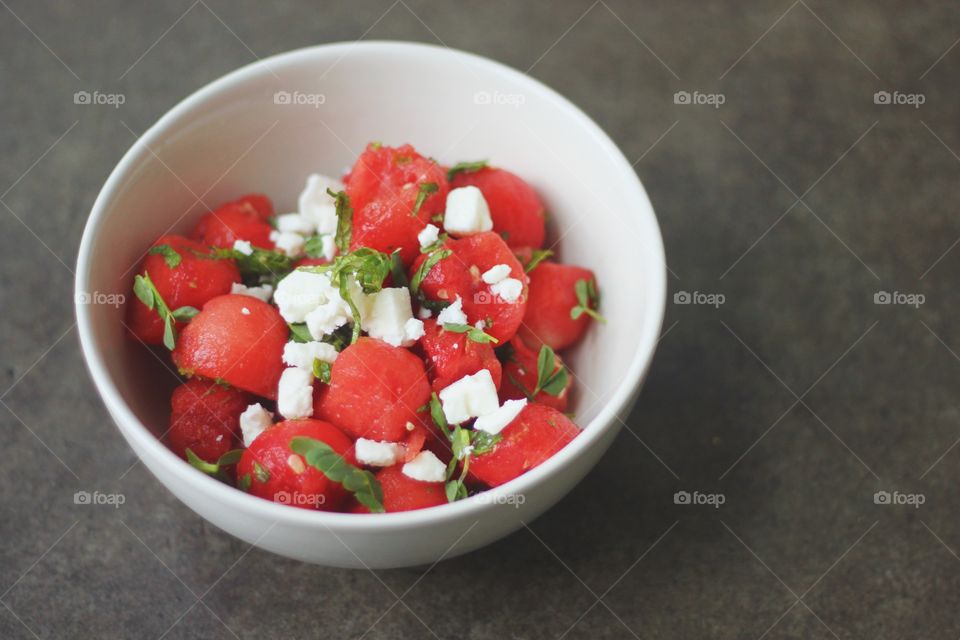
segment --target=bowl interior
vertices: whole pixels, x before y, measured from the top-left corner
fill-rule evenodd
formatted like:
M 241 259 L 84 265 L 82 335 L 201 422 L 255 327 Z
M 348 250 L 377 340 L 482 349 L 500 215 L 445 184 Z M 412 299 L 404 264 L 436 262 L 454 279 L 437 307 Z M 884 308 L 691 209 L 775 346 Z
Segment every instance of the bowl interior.
M 476 57 L 430 46 L 369 43 L 362 46 L 324 47 L 274 58 L 231 74 L 183 102 L 153 127 L 121 164 L 101 198 L 101 211 L 88 230 L 89 263 L 79 265 L 91 294 L 129 293 L 133 276 L 146 247 L 161 234 L 187 231 L 208 208 L 253 190 L 268 194 L 281 212 L 295 209 L 297 196 L 309 172 L 341 175 L 370 140 L 396 145 L 407 142 L 444 163 L 485 158 L 522 176 L 540 192 L 550 210 L 549 238 L 562 260 L 594 269 L 601 287 L 607 326 L 594 326 L 583 343 L 570 354 L 569 363 L 577 379 L 573 409 L 579 424 L 586 427 L 621 385 L 635 383 L 628 373 L 637 358 L 638 347 L 658 332 L 662 313 L 663 279 L 662 244 L 648 199 L 622 155 L 591 122 L 559 96 L 518 73 Z M 166 429 L 168 390 L 177 382 L 171 365 L 123 335 L 124 308 L 101 303 L 87 306 L 93 347 L 125 403 L 154 434 Z

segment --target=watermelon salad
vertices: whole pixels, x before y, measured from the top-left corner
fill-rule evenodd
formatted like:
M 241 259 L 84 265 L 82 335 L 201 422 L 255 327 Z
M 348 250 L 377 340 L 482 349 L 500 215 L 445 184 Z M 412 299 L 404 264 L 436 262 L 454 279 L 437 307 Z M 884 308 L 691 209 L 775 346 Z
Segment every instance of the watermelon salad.
M 169 448 L 199 470 L 252 495 L 298 508 L 359 513 L 397 512 L 443 505 L 503 484 L 546 461 L 581 432 L 567 411 L 574 378 L 561 357 L 600 316 L 597 283 L 590 269 L 558 263 L 545 245 L 545 207 L 535 190 L 519 176 L 481 161 L 444 167 L 407 145 L 391 147 L 371 142 L 342 179 L 310 174 L 295 212 L 277 214 L 270 199 L 260 193 L 243 196 L 203 216 L 189 234 L 161 236 L 146 252 L 128 304 L 126 328 L 132 338 L 167 354 L 183 379 L 172 394 L 169 427 L 163 437 Z

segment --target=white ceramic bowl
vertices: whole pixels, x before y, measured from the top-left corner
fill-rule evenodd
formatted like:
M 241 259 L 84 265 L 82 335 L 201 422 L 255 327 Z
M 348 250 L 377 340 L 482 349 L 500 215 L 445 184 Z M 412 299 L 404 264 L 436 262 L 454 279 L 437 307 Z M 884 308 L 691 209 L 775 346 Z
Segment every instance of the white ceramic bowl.
M 379 568 L 418 565 L 467 552 L 507 535 L 552 506 L 589 471 L 612 442 L 635 399 L 652 358 L 662 321 L 665 301 L 665 267 L 662 241 L 652 207 L 629 162 L 595 123 L 563 97 L 524 74 L 484 58 L 435 46 L 388 41 L 324 45 L 282 54 L 242 68 L 202 88 L 168 112 L 132 146 L 109 177 L 93 207 L 80 247 L 76 281 L 77 307 L 81 345 L 95 384 L 120 431 L 149 470 L 186 505 L 221 529 L 260 547 L 288 557 L 334 566 Z M 167 428 L 169 391 L 177 381 L 170 367 L 124 335 L 123 308 L 101 303 L 104 294 L 129 294 L 135 267 L 149 243 L 168 231 L 186 232 L 207 207 L 251 191 L 268 193 L 280 210 L 292 210 L 307 173 L 340 174 L 371 139 L 394 145 L 408 142 L 444 163 L 486 158 L 523 176 L 545 197 L 550 213 L 551 241 L 559 240 L 560 259 L 594 269 L 603 292 L 603 311 L 610 324 L 594 327 L 568 360 L 577 378 L 574 406 L 583 433 L 550 460 L 506 485 L 460 502 L 415 512 L 369 515 L 313 512 L 260 500 L 207 477 L 170 452 L 156 437 Z

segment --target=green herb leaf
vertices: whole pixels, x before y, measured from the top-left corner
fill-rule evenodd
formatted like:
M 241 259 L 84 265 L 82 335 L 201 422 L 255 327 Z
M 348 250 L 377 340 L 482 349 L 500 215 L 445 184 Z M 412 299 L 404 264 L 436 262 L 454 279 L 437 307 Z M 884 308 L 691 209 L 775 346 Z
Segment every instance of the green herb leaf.
M 569 378 L 569 374 L 564 366 L 557 367 L 555 352 L 548 346 L 543 344 L 538 355 L 538 375 L 537 384 L 530 397 L 535 397 L 538 393 L 543 392 L 549 395 L 558 396 L 563 392 L 567 385 Z
M 317 258 L 325 258 L 323 243 L 324 234 L 317 234 L 307 238 L 304 245 L 304 252 L 307 257 L 316 259 Z
M 135 275 L 133 290 L 138 299 L 150 309 L 156 311 L 164 324 L 163 343 L 171 352 L 175 347 L 177 335 L 175 327 L 175 319 L 173 314 L 150 278 L 149 273 Z
M 554 255 L 554 251 L 547 249 L 535 249 L 532 253 L 529 261 L 525 264 L 524 269 L 526 273 L 530 273 L 534 269 L 542 262 Z
M 265 284 L 270 284 L 274 286 L 293 270 L 293 259 L 280 252 L 253 247 L 252 253 L 248 255 L 231 248 L 217 248 L 213 249 L 212 257 L 219 259 L 231 259 L 235 261 L 244 283 L 250 286 Z
M 208 463 L 197 456 L 190 448 L 186 448 L 185 451 L 188 462 L 195 468 L 209 475 L 218 475 L 224 467 L 233 465 L 238 463 L 243 453 L 244 449 L 233 449 L 223 454 L 216 463 Z
M 575 320 L 585 313 L 601 323 L 606 323 L 606 319 L 596 310 L 599 308 L 599 293 L 593 280 L 580 279 L 576 281 L 574 287 L 576 296 L 579 304 L 570 310 L 570 317 Z
M 442 260 L 452 255 L 452 250 L 448 249 L 440 249 L 432 252 L 427 257 L 420 265 L 414 273 L 410 283 L 411 290 L 416 296 L 420 297 L 420 289 L 424 279 L 435 265 Z
M 429 404 L 431 417 L 436 425 L 449 439 L 451 435 L 450 429 L 444 413 L 440 401 L 436 392 L 432 392 Z
M 345 191 L 334 192 L 328 188 L 327 193 L 335 199 L 336 214 L 338 219 L 337 229 L 335 235 L 335 242 L 341 254 L 345 254 L 349 252 L 352 234 L 353 210 L 350 205 L 350 201 Z
M 372 473 L 353 466 L 346 462 L 342 456 L 326 443 L 316 439 L 305 437 L 294 437 L 290 443 L 290 450 L 303 456 L 308 464 L 320 471 L 333 482 L 337 482 L 353 494 L 359 502 L 375 513 L 383 512 L 383 494 L 381 486 Z
M 498 339 L 486 333 L 482 330 L 474 326 L 466 324 L 446 323 L 442 325 L 444 330 L 460 334 L 466 334 L 469 340 L 479 343 L 499 343 Z
M 270 479 L 271 475 L 268 469 L 259 464 L 259 462 L 254 461 L 254 475 L 257 481 L 261 483 L 267 483 Z
M 452 180 L 458 173 L 465 172 L 473 172 L 485 168 L 488 164 L 486 160 L 479 160 L 481 161 L 464 162 L 460 162 L 452 166 L 448 171 L 448 180 Z
M 304 343 L 314 341 L 305 323 L 288 323 L 288 327 L 290 332 L 290 337 L 292 341 L 299 343 Z
M 412 216 L 417 216 L 423 204 L 430 195 L 438 191 L 439 187 L 437 183 L 431 182 L 419 184 L 418 192 L 411 215 Z
M 248 492 L 250 487 L 252 483 L 252 479 L 249 473 L 240 477 L 238 481 L 238 487 L 241 491 Z
M 471 432 L 472 455 L 476 456 L 488 453 L 502 440 L 503 436 L 500 434 L 492 434 L 482 431 L 477 430 Z
M 148 252 L 149 255 L 162 255 L 167 266 L 172 269 L 178 267 L 182 260 L 182 256 L 169 244 L 161 244 L 150 248 Z
M 317 379 L 326 384 L 330 384 L 332 369 L 332 365 L 328 362 L 315 358 L 312 367 L 314 375 Z
M 173 318 L 178 321 L 188 321 L 201 312 L 196 307 L 188 306 L 183 306 L 172 311 Z
M 391 255 L 391 275 L 394 287 L 409 288 L 409 283 L 399 251 L 397 248 Z

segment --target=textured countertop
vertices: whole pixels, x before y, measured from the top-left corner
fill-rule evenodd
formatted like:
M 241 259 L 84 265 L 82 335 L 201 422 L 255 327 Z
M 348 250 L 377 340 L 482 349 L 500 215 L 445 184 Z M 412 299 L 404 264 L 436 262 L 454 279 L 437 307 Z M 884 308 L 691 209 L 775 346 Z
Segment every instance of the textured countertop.
M 960 354 L 956 277 L 960 262 L 960 122 L 957 118 L 960 21 L 950 3 L 846 2 L 622 2 L 233 2 L 206 0 L 153 3 L 1 0 L 0 5 L 0 331 L 2 455 L 0 537 L 0 638 L 347 638 L 602 638 L 955 638 L 960 632 L 960 522 L 957 518 Z M 86 215 L 104 179 L 137 135 L 183 96 L 240 65 L 295 47 L 356 38 L 419 40 L 470 50 L 527 71 L 572 99 L 603 126 L 635 165 L 659 214 L 672 273 L 664 336 L 640 401 L 612 450 L 586 480 L 556 507 L 527 528 L 483 550 L 429 568 L 376 572 L 335 570 L 299 564 L 251 548 L 210 526 L 173 498 L 137 461 L 107 416 L 81 362 L 72 309 L 72 271 Z M 117 493 L 126 501 L 118 507 L 74 504 L 75 491 Z M 77 105 L 77 91 L 121 94 L 123 105 Z

